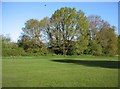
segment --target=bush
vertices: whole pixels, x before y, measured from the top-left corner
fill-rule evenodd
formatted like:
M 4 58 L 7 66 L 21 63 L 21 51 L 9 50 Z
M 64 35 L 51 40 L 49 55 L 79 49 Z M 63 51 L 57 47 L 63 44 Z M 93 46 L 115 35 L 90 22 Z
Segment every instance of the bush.
M 91 46 L 91 54 L 97 56 L 102 55 L 102 48 L 100 44 L 98 44 L 94 41 L 92 41 Z
M 25 54 L 25 51 L 21 48 L 19 48 L 17 44 L 13 43 L 8 43 L 10 44 L 4 44 L 2 50 L 2 56 L 21 56 Z
M 84 54 L 88 54 L 92 55 L 99 56 L 103 54 L 102 52 L 102 48 L 100 44 L 96 44 L 98 43 L 94 40 L 91 40 L 88 46 L 88 49 L 84 51 Z
M 24 55 L 25 52 L 24 51 L 22 48 L 13 49 L 3 48 L 2 52 L 2 56 L 20 56 Z

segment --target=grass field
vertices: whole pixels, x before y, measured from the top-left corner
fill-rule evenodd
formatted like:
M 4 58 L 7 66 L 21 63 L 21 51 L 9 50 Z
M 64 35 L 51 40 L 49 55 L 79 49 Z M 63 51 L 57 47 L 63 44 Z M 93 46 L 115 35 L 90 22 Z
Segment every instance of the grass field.
M 4 87 L 117 87 L 118 85 L 118 67 L 117 69 L 118 63 L 118 58 L 116 57 L 102 57 L 86 56 L 82 55 L 84 56 L 65 56 L 67 57 L 59 56 L 50 56 L 30 57 L 4 57 L 2 62 L 3 66 L 2 77 L 3 78 L 2 85 Z

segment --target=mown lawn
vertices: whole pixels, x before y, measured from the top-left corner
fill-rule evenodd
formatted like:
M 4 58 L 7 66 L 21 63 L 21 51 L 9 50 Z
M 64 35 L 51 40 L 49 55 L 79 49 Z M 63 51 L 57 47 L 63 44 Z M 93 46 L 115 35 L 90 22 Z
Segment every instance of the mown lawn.
M 118 63 L 118 58 L 116 57 L 104 57 L 84 56 L 65 56 L 67 57 L 59 56 L 41 56 L 37 57 L 4 57 L 2 63 L 3 67 L 1 68 L 3 69 L 2 74 L 3 72 L 2 77 L 3 78 L 2 85 L 4 87 L 117 87 L 118 85 L 118 67 L 117 69 Z

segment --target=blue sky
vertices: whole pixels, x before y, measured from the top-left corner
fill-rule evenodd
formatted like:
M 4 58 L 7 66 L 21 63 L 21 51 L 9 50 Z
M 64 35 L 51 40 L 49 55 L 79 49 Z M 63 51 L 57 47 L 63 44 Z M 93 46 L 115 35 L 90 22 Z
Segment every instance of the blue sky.
M 84 2 L 55 2 L 57 3 L 51 2 L 19 2 L 2 2 L 2 34 L 9 34 L 10 38 L 11 36 L 12 41 L 17 41 L 22 32 L 22 27 L 24 27 L 24 23 L 28 20 L 34 18 L 32 19 L 36 19 L 40 20 L 46 16 L 51 17 L 51 16 L 54 12 L 56 10 L 62 7 L 74 7 L 78 10 L 80 10 L 80 9 L 84 12 L 86 16 L 93 15 L 97 15 L 101 16 L 101 18 L 107 21 L 112 25 L 116 26 L 117 30 L 118 28 L 118 3 L 116 2 Z

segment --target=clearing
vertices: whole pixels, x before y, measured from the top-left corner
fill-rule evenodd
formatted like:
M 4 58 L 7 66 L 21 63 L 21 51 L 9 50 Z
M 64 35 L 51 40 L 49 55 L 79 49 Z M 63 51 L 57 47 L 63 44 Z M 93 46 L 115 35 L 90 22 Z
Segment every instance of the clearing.
M 3 73 L 2 76 L 3 80 L 2 81 L 2 86 L 5 87 L 117 87 L 118 85 L 118 58 L 116 57 L 98 57 L 92 56 L 86 55 L 88 56 L 83 55 L 81 56 L 65 56 L 67 57 L 59 56 L 35 56 L 37 57 L 30 56 L 32 57 L 27 56 L 23 57 L 3 57 L 2 66 L 3 71 L 1 72 Z

